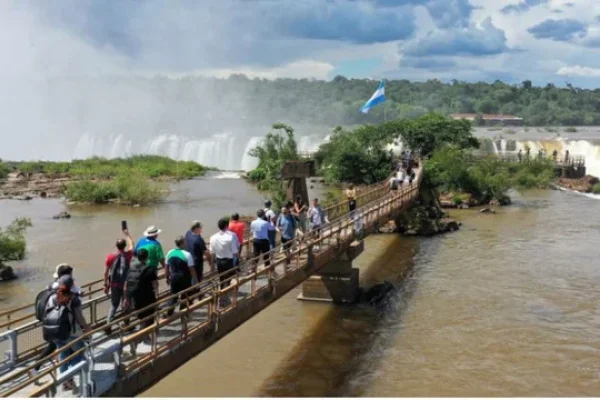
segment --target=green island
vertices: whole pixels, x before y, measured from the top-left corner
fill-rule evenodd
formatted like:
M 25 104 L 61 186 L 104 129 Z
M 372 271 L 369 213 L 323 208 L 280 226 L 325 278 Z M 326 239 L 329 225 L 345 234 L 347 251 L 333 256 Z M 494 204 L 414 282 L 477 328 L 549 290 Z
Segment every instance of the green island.
M 25 233 L 27 229 L 32 226 L 31 220 L 28 218 L 17 218 L 5 228 L 0 227 L 0 280 L 8 280 L 15 279 L 16 277 L 11 267 L 4 264 L 5 262 L 21 260 L 25 257 L 26 245 Z
M 318 175 L 324 178 L 331 189 L 327 199 L 329 203 L 343 200 L 341 189 L 345 184 L 367 185 L 382 181 L 390 176 L 391 166 L 396 156 L 386 148 L 391 144 L 400 142 L 426 160 L 423 187 L 435 192 L 436 201 L 451 199 L 453 205 L 463 204 L 476 205 L 510 203 L 509 191 L 513 189 L 520 190 L 535 188 L 547 188 L 555 179 L 552 162 L 546 159 L 534 159 L 521 163 L 507 163 L 494 156 L 478 156 L 473 152 L 483 144 L 471 134 L 472 126 L 469 121 L 452 119 L 439 114 L 428 114 L 419 117 L 361 126 L 354 129 L 335 128 L 329 141 L 322 144 L 314 155 L 318 168 Z M 284 162 L 300 159 L 292 127 L 278 122 L 259 146 L 251 150 L 250 154 L 259 159 L 258 166 L 248 174 L 248 179 L 256 183 L 259 189 L 269 192 L 275 204 L 279 207 L 285 200 L 284 182 L 278 177 Z
M 35 193 L 50 197 L 64 196 L 68 201 L 98 204 L 112 202 L 131 205 L 137 204 L 144 205 L 157 202 L 163 199 L 168 192 L 162 182 L 172 180 L 190 179 L 204 174 L 209 169 L 193 161 L 177 161 L 166 157 L 150 155 L 140 155 L 127 158 L 107 159 L 98 157 L 82 160 L 75 160 L 68 162 L 51 162 L 45 161 L 23 162 L 0 161 L 0 179 L 3 183 L 0 187 L 5 196 L 15 196 L 22 192 Z

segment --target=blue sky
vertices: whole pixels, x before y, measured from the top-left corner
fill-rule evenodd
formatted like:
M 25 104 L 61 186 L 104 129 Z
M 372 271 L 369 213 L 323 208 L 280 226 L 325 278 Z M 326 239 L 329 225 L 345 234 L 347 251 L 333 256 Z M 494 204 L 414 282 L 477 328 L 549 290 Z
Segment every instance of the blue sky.
M 12 40 L 0 41 L 0 51 L 14 55 L 15 65 L 10 73 L 32 72 L 70 75 L 77 69 L 95 73 L 123 71 L 145 74 L 163 73 L 178 76 L 197 74 L 224 76 L 235 72 L 270 78 L 287 77 L 329 79 L 338 74 L 355 77 L 421 80 L 436 78 L 443 80 L 492 81 L 499 79 L 515 83 L 528 79 L 541 86 L 551 82 L 557 85 L 572 84 L 585 87 L 600 87 L 600 1 L 596 0 L 196 0 L 81 0 L 15 1 L 7 0 L 0 5 L 0 34 Z

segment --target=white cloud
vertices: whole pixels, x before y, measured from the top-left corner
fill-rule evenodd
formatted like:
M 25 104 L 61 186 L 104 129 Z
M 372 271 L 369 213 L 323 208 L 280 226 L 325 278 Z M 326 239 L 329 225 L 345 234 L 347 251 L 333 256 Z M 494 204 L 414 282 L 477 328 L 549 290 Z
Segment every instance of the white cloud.
M 578 65 L 572 66 L 562 67 L 557 70 L 556 74 L 560 76 L 577 77 L 600 77 L 600 68 L 585 67 Z

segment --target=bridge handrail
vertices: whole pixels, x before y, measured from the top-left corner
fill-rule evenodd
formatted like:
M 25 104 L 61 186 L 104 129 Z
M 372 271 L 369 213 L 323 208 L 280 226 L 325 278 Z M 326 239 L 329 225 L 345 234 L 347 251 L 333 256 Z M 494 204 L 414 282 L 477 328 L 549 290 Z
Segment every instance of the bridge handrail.
M 109 325 L 104 325 L 80 336 L 72 342 L 43 359 L 14 374 L 0 378 L 0 386 L 30 373 L 33 368 L 52 360 L 56 353 L 71 346 L 81 340 L 87 349 L 118 337 L 120 344 L 119 348 L 152 333 L 152 354 L 136 361 L 133 365 L 128 367 L 128 372 L 149 362 L 194 332 L 204 329 L 212 323 L 211 316 L 216 312 L 219 297 L 233 291 L 234 300 L 227 310 L 237 307 L 238 287 L 251 280 L 251 296 L 268 286 L 256 289 L 256 280 L 262 275 L 267 275 L 270 283 L 276 267 L 285 262 L 285 258 L 277 260 L 273 256 L 281 250 L 282 244 L 271 250 L 271 265 L 260 270 L 256 268 L 262 257 L 248 259 L 235 269 L 234 283 L 221 290 L 217 285 L 222 274 L 216 274 L 208 280 L 204 280 L 183 292 L 193 293 L 190 297 L 201 300 L 185 310 L 174 313 L 169 317 L 161 319 L 159 314 L 172 298 L 179 297 L 182 293 L 162 297 L 155 303 L 143 309 L 121 316 L 110 323 L 114 331 L 108 336 L 103 336 L 94 340 L 93 335 L 104 330 Z M 292 246 L 295 250 L 290 257 L 296 259 L 295 268 L 300 268 L 300 254 L 310 251 L 315 244 L 324 244 L 325 239 L 328 239 L 327 248 L 320 251 L 325 251 L 332 247 L 331 238 L 337 234 L 337 239 L 333 246 L 339 243 L 341 232 L 353 226 L 355 221 L 346 214 L 324 225 L 319 240 L 306 243 L 307 236 L 294 239 Z M 356 209 L 354 214 L 369 223 L 369 219 L 375 212 L 380 218 L 380 210 L 394 202 L 400 200 L 401 205 L 407 196 L 412 200 L 420 186 L 422 175 L 420 170 L 414 185 L 374 200 Z M 46 394 L 52 390 L 53 386 L 65 380 L 65 376 L 56 374 L 60 365 L 67 363 L 68 359 L 55 364 L 36 377 L 27 379 L 0 393 L 1 396 L 9 396 L 30 385 L 41 377 L 52 375 L 53 385 L 48 384 L 36 391 L 35 396 Z M 160 348 L 155 345 L 158 329 L 177 320 L 182 320 L 182 334 L 176 343 L 171 340 Z M 204 306 L 208 306 L 208 319 L 189 332 L 182 317 Z M 124 336 L 130 328 L 150 319 L 155 319 L 153 324 L 129 336 Z M 139 320 L 139 314 L 155 307 L 156 313 Z M 89 375 L 90 365 L 77 365 L 77 371 L 83 371 L 85 366 Z M 124 327 L 119 325 L 129 318 L 129 325 Z M 69 376 L 75 373 L 73 368 L 68 371 Z M 82 374 L 82 383 L 86 379 Z M 202 299 L 208 293 L 208 298 Z M 242 276 L 243 272 L 249 275 Z M 290 259 L 290 265 L 294 264 Z
M 0 323 L 0 327 L 15 335 L 14 341 L 29 341 L 24 350 L 22 345 L 17 347 L 17 351 L 11 351 L 11 357 L 0 362 L 0 372 L 9 368 L 13 368 L 27 362 L 40 353 L 46 345 L 41 338 L 41 322 L 35 319 L 34 304 L 30 304 L 1 314 L 5 317 L 5 321 Z M 81 286 L 84 291 L 83 311 L 88 315 L 88 321 L 92 327 L 104 323 L 106 313 L 99 313 L 99 308 L 104 305 L 107 309 L 110 298 L 103 291 L 103 280 L 99 279 Z M 368 187 L 366 191 L 358 192 L 357 201 L 359 207 L 380 197 L 387 191 L 387 181 L 382 181 Z M 339 215 L 348 214 L 348 201 L 342 201 L 325 209 L 331 221 Z M 213 280 L 219 276 L 215 271 L 205 275 L 203 282 Z M 171 293 L 168 287 L 163 287 L 158 299 L 163 299 Z M 246 255 L 243 259 L 251 258 L 251 246 L 245 245 L 245 251 Z M 164 285 L 165 275 L 161 268 L 159 272 L 159 282 Z M 13 318 L 14 314 L 26 310 L 30 312 Z M 0 345 L 3 341 L 3 335 L 0 335 Z M 245 241 L 246 245 L 250 239 Z
M 35 303 L 31 303 L 27 305 L 0 312 L 0 320 L 4 318 L 4 321 L 0 321 L 0 330 L 9 329 L 16 324 L 34 320 L 35 318 Z M 103 293 L 103 278 L 92 281 L 79 286 L 83 293 L 82 298 L 90 300 L 94 300 L 94 295 L 101 295 L 96 300 L 108 299 L 108 296 Z M 372 200 L 374 194 L 378 194 L 382 186 L 386 185 L 388 178 L 384 181 L 379 182 L 369 186 L 367 190 L 362 192 L 358 191 L 356 200 L 358 207 L 366 201 Z M 347 201 L 341 201 L 324 209 L 325 213 L 331 218 L 331 216 L 336 217 L 343 214 L 343 210 L 347 209 Z M 242 259 L 250 257 L 251 250 L 250 241 L 250 232 L 247 228 L 245 235 L 248 239 L 244 240 L 243 244 L 246 254 Z M 14 315 L 25 311 L 28 313 L 22 315 Z M 159 276 L 159 279 L 164 279 L 164 273 Z M 84 305 L 88 304 L 84 302 Z

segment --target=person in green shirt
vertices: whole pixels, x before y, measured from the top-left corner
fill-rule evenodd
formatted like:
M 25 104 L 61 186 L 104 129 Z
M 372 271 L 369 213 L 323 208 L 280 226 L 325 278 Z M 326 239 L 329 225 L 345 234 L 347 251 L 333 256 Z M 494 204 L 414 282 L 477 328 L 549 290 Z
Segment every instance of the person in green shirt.
M 157 268 L 159 264 L 164 268 L 165 266 L 165 258 L 162 246 L 158 240 L 158 235 L 162 231 L 154 226 L 150 226 L 145 230 L 143 238 L 139 240 L 135 248 L 134 254 L 136 257 L 139 250 L 144 249 L 148 252 L 148 257 L 147 266 L 153 268 Z

